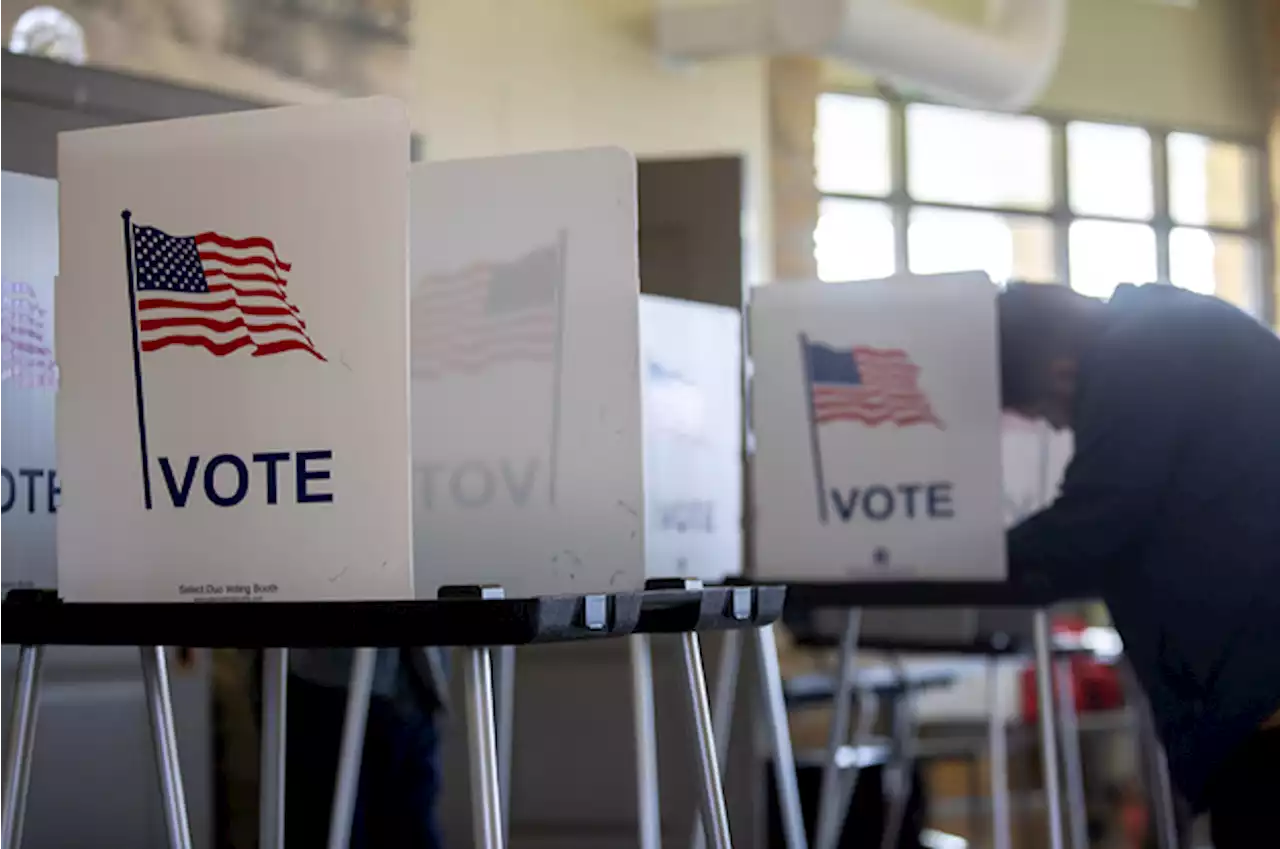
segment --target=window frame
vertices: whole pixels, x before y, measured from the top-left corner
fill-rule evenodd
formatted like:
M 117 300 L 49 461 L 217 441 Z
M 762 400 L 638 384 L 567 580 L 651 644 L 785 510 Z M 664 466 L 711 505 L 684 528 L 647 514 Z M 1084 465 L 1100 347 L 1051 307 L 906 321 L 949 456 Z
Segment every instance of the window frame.
M 890 189 L 886 195 L 825 191 L 814 181 L 820 198 L 879 202 L 889 207 L 894 225 L 894 256 L 897 273 L 908 272 L 908 234 L 911 212 L 918 208 L 1032 217 L 1050 221 L 1054 236 L 1054 266 L 1057 283 L 1070 281 L 1069 228 L 1074 221 L 1089 220 L 1144 224 L 1155 233 L 1157 283 L 1169 284 L 1171 276 L 1170 237 L 1177 226 L 1203 230 L 1213 235 L 1242 236 L 1255 244 L 1259 267 L 1256 296 L 1260 318 L 1271 327 L 1278 324 L 1270 174 L 1265 135 L 1243 136 L 1186 126 L 1173 128 L 1086 115 L 1067 115 L 1035 110 L 1017 113 L 1045 121 L 1049 129 L 1052 202 L 1041 210 L 1005 206 L 917 200 L 910 194 L 907 128 L 907 109 L 914 104 L 953 106 L 925 99 L 907 98 L 890 92 L 831 88 L 819 95 L 849 96 L 882 101 L 888 106 Z M 1073 123 L 1093 123 L 1140 128 L 1150 134 L 1153 196 L 1153 215 L 1146 219 L 1110 215 L 1078 214 L 1071 209 L 1069 194 L 1070 177 L 1067 148 L 1067 127 Z M 1252 152 L 1257 190 L 1252 200 L 1256 205 L 1254 221 L 1242 227 L 1176 222 L 1171 216 L 1168 141 L 1170 133 L 1188 133 L 1246 148 Z M 1000 114 L 1003 110 L 971 110 Z

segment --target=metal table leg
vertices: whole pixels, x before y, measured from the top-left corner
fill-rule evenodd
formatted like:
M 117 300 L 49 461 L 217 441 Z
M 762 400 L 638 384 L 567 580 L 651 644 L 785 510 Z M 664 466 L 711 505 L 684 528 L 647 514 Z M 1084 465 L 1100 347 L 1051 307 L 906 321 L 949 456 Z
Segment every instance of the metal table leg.
M 647 634 L 633 634 L 628 638 L 631 661 L 633 693 L 633 724 L 636 753 L 636 767 L 639 844 L 640 849 L 661 849 L 661 825 L 652 662 L 650 639 Z
M 262 676 L 262 714 L 261 721 L 259 842 L 260 849 L 285 849 L 285 797 L 287 718 L 287 686 L 289 662 L 289 650 L 285 648 L 264 649 Z
M 1078 718 L 1076 710 L 1070 658 L 1063 656 L 1055 659 L 1054 666 L 1057 684 L 1058 709 L 1066 787 L 1069 834 L 1072 849 L 1088 849 L 1088 830 L 1087 813 L 1084 789 Z
M 992 814 L 993 849 L 1012 849 L 1011 807 L 1008 774 L 1008 749 L 1007 724 L 1003 692 L 1000 686 L 998 661 L 988 660 L 987 665 L 988 705 L 989 713 L 988 734 Z
M 9 722 L 7 750 L 5 756 L 3 799 L 3 849 L 17 849 L 21 845 L 39 705 L 44 646 L 22 645 L 20 649 L 13 701 Z
M 513 749 L 516 648 L 512 646 L 501 646 L 496 649 L 495 666 L 496 737 L 499 772 L 499 795 L 503 840 L 509 843 L 510 827 L 510 795 Z
M 1147 749 L 1152 755 L 1153 762 L 1151 768 L 1153 779 L 1152 795 L 1157 835 L 1157 845 L 1162 849 L 1179 849 L 1180 843 L 1175 804 L 1166 752 L 1152 730 Z
M 1136 720 L 1138 736 L 1138 748 L 1156 831 L 1157 846 L 1161 849 L 1180 849 L 1182 844 L 1174 798 L 1165 752 L 1157 734 L 1149 703 L 1128 660 L 1118 665 L 1125 703 L 1130 705 Z
M 691 631 L 681 635 L 686 695 L 699 764 L 702 813 L 706 826 L 708 845 L 714 849 L 731 849 L 731 838 L 716 748 L 716 743 L 698 634 Z
M 839 812 L 847 812 L 855 795 L 862 767 L 861 759 L 864 745 L 873 735 L 875 721 L 879 714 L 879 697 L 869 692 L 858 692 L 856 696 L 858 713 L 848 744 L 844 749 L 850 756 L 838 758 L 839 771 L 838 792 L 835 810 Z M 838 822 L 843 823 L 843 815 Z M 840 834 L 838 829 L 837 840 Z
M 723 779 L 729 749 L 733 720 L 733 715 L 742 650 L 741 632 L 737 630 L 722 631 L 721 645 L 711 699 L 713 725 L 718 759 Z M 695 812 L 691 844 L 694 849 L 705 849 L 706 844 L 705 829 L 701 811 Z
M 183 781 L 177 749 L 165 648 L 161 646 L 146 646 L 140 648 L 142 672 L 158 769 L 163 796 L 168 839 L 171 849 L 191 849 L 192 844 Z
M 903 691 L 894 698 L 891 712 L 894 761 L 892 770 L 887 764 L 884 773 L 887 786 L 891 781 L 889 809 L 881 842 L 881 849 L 895 849 L 898 844 L 912 790 L 913 778 L 915 730 L 911 697 L 904 683 Z
M 850 609 L 847 615 L 846 626 L 842 636 L 837 683 L 835 688 L 831 723 L 822 777 L 815 834 L 815 849 L 835 849 L 846 812 L 837 808 L 837 801 L 840 797 L 841 771 L 837 762 L 840 750 L 847 740 L 856 674 L 856 653 L 860 621 L 860 610 Z
M 1057 741 L 1057 728 L 1053 679 L 1051 636 L 1048 610 L 1037 609 L 1033 615 L 1034 640 L 1040 732 L 1050 849 L 1064 849 L 1064 839 L 1060 792 Z
M 357 798 L 366 726 L 377 652 L 376 648 L 356 648 L 354 652 L 340 750 L 328 839 L 328 849 L 348 849 Z
M 782 680 L 775 632 L 773 624 L 756 629 L 757 653 L 764 706 L 764 714 L 769 733 L 776 785 L 786 846 L 790 849 L 807 849 L 807 841 Z
M 465 651 L 465 685 L 472 802 L 473 836 L 475 849 L 503 849 L 505 843 L 502 830 L 500 788 L 494 708 L 494 693 L 490 651 L 489 647 L 467 647 Z
M 733 722 L 733 716 L 742 651 L 742 632 L 738 630 L 722 631 L 721 647 L 712 697 L 712 716 L 717 750 L 722 776 L 728 754 Z

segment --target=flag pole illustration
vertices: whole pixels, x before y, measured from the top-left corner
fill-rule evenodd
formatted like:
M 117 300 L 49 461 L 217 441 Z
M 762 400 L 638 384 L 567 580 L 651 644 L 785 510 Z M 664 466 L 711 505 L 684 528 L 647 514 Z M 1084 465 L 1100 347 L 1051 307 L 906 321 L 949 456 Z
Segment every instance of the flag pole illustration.
M 301 351 L 322 362 L 327 361 L 313 343 L 300 312 L 286 295 L 287 274 L 293 266 L 279 258 L 272 240 L 262 237 L 233 238 L 211 230 L 191 236 L 174 236 L 153 226 L 134 225 L 130 210 L 123 210 L 122 215 L 133 350 L 134 374 L 145 509 L 153 507 L 147 434 L 142 355 L 170 347 L 200 348 L 219 359 L 246 348 L 252 358 Z
M 131 318 L 132 342 L 136 405 L 137 409 L 144 503 L 145 509 L 151 510 L 153 506 L 150 476 L 143 386 L 141 366 L 141 350 L 137 303 L 135 265 L 132 234 L 132 213 L 126 209 L 122 213 L 124 243 L 127 271 L 128 294 Z
M 885 424 L 903 427 L 928 424 L 944 430 L 945 426 L 934 412 L 928 398 L 918 385 L 919 369 L 904 350 L 860 346 L 837 348 L 811 340 L 802 332 L 799 336 L 805 372 L 811 444 L 820 521 L 825 525 L 829 519 L 818 426 L 835 421 L 857 422 L 872 428 Z
M 565 278 L 567 273 L 567 230 L 561 229 L 558 234 L 558 271 L 555 298 L 556 304 L 555 343 L 553 371 L 551 439 L 549 457 L 549 504 L 556 504 L 562 399 L 561 394 L 563 351 L 563 330 Z
M 821 524 L 828 524 L 829 515 L 827 502 L 814 395 L 814 373 L 812 357 L 812 347 L 806 334 L 800 333 L 799 339 L 804 367 L 807 399 L 807 409 L 818 511 Z

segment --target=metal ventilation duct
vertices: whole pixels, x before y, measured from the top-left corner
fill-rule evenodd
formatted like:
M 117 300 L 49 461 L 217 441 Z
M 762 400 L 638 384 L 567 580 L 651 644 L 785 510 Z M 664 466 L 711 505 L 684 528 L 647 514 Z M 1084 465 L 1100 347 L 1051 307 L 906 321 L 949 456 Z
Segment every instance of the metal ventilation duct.
M 657 22 L 658 47 L 667 57 L 691 60 L 750 54 L 811 54 L 845 61 L 893 83 L 947 101 L 988 108 L 1019 110 L 1032 105 L 1047 86 L 1056 67 L 1065 32 L 1067 0 L 989 0 L 986 25 L 974 26 L 950 19 L 908 0 L 742 0 L 713 4 L 660 0 Z

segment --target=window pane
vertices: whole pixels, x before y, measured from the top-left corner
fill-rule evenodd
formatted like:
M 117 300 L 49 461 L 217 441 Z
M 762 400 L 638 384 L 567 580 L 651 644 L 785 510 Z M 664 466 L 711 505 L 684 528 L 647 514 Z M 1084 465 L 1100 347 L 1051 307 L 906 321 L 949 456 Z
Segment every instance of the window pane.
M 884 203 L 827 198 L 820 203 L 818 226 L 815 235 L 815 249 L 819 279 L 831 282 L 882 278 L 895 273 L 894 247 L 894 228 L 890 208 Z
M 1076 213 L 1147 219 L 1153 215 L 1153 191 L 1151 142 L 1149 134 L 1141 128 L 1114 125 L 1076 122 L 1067 127 L 1070 206 Z
M 912 214 L 908 235 L 910 268 L 913 273 L 924 274 L 979 270 L 986 271 L 993 281 L 1002 283 L 1012 279 L 1039 282 L 1054 281 L 1054 236 L 1052 222 L 1042 218 L 924 208 L 917 208 Z
M 891 187 L 891 173 L 889 147 L 889 108 L 887 103 L 877 99 L 825 93 L 818 100 L 815 139 L 817 181 L 820 190 L 827 192 L 878 195 L 887 195 Z
M 1050 135 L 1047 123 L 1039 118 L 997 114 L 926 104 L 911 104 L 907 110 L 908 167 L 910 192 L 916 200 L 1047 210 L 1052 201 Z
M 1139 284 L 1155 281 L 1157 274 L 1156 243 L 1154 231 L 1148 225 L 1086 220 L 1071 223 L 1069 234 L 1070 281 L 1073 288 L 1084 294 L 1096 297 L 1110 297 L 1118 283 L 1132 283 Z
M 1178 286 L 1204 294 L 1215 295 L 1257 317 L 1260 313 L 1259 294 L 1260 267 L 1256 245 L 1252 240 L 1239 236 L 1219 234 L 1192 228 L 1175 228 L 1170 234 L 1170 262 L 1171 282 Z
M 1168 138 L 1168 151 L 1170 190 L 1170 211 L 1173 218 L 1180 223 L 1243 227 L 1251 223 L 1256 214 L 1256 176 L 1254 151 L 1244 146 L 1217 141 L 1201 136 L 1184 133 L 1171 133 Z

